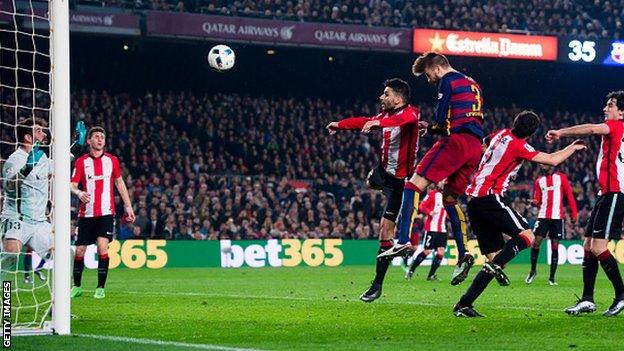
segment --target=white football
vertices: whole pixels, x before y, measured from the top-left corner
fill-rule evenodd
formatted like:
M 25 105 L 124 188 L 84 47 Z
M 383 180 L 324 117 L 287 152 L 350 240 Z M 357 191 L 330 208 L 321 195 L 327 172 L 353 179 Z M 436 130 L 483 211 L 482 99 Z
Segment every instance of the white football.
M 231 69 L 235 63 L 235 54 L 233 50 L 229 47 L 225 45 L 217 45 L 210 49 L 208 56 L 208 61 L 210 66 L 219 71 L 223 71 Z

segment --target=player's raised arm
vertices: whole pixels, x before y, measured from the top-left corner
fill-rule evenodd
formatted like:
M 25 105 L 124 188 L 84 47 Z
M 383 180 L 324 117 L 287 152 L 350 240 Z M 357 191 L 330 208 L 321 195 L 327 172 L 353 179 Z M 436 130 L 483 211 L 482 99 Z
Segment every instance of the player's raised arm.
M 533 162 L 555 166 L 561 163 L 574 154 L 575 151 L 584 150 L 588 147 L 580 140 L 576 140 L 565 148 L 561 150 L 552 153 L 548 153 L 540 152 L 531 159 L 532 163 Z
M 556 130 L 549 130 L 546 135 L 546 140 L 548 143 L 552 143 L 564 137 L 577 137 L 593 135 L 605 135 L 609 134 L 609 126 L 605 123 L 598 124 L 584 124 L 560 129 Z

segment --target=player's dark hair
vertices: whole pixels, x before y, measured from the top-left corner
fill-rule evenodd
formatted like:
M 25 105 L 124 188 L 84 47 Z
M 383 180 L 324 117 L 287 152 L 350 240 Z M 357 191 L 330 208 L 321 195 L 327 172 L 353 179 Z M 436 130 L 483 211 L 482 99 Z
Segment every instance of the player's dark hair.
M 33 135 L 34 132 L 33 127 L 37 125 L 47 128 L 47 123 L 44 119 L 36 117 L 30 117 L 24 118 L 19 120 L 16 129 L 17 141 L 22 143 L 26 140 L 24 139 L 26 135 Z
M 398 78 L 393 78 L 385 81 L 384 83 L 384 87 L 387 87 L 393 90 L 396 94 L 400 96 L 408 103 L 410 96 L 410 88 L 409 84 L 405 81 Z
M 526 138 L 532 135 L 536 132 L 539 127 L 541 123 L 541 119 L 537 114 L 532 111 L 524 110 L 515 117 L 511 131 L 513 135 L 519 138 Z
M 623 89 L 618 91 L 613 91 L 608 93 L 607 98 L 610 99 L 612 98 L 616 100 L 616 106 L 619 111 L 624 111 L 624 93 Z
M 104 133 L 102 134 L 106 135 L 105 129 L 104 128 L 99 126 L 95 126 L 95 127 L 90 128 L 87 135 L 87 139 L 90 139 L 92 135 L 93 134 L 97 132 Z
M 416 59 L 412 67 L 412 71 L 414 75 L 419 75 L 424 73 L 425 68 L 429 68 L 435 66 L 449 67 L 451 65 L 445 55 L 431 51 L 423 54 Z

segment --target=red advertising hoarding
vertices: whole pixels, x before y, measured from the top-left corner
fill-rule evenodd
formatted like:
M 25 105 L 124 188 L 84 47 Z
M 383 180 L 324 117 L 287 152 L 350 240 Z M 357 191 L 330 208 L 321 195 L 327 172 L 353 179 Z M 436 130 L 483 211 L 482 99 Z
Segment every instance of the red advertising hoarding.
M 489 57 L 505 59 L 518 59 L 552 61 L 557 60 L 557 38 L 546 36 L 534 36 L 496 33 L 485 33 L 441 30 L 421 29 L 415 29 L 413 33 L 413 52 L 420 53 L 430 51 L 434 51 L 449 55 L 481 57 Z

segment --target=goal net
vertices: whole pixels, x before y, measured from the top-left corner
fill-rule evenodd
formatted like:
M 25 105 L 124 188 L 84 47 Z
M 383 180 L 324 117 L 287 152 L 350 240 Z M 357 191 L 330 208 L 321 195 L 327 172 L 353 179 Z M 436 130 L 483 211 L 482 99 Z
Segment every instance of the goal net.
M 2 249 L 0 253 L 0 276 L 3 286 L 3 325 L 10 321 L 12 334 L 69 333 L 69 171 L 69 33 L 67 0 L 38 1 L 0 0 L 0 170 L 0 193 Z M 31 146 L 40 140 L 39 152 Z M 41 135 L 34 126 L 44 125 Z M 30 136 L 24 136 L 25 129 Z M 11 313 L 7 316 L 8 305 Z

